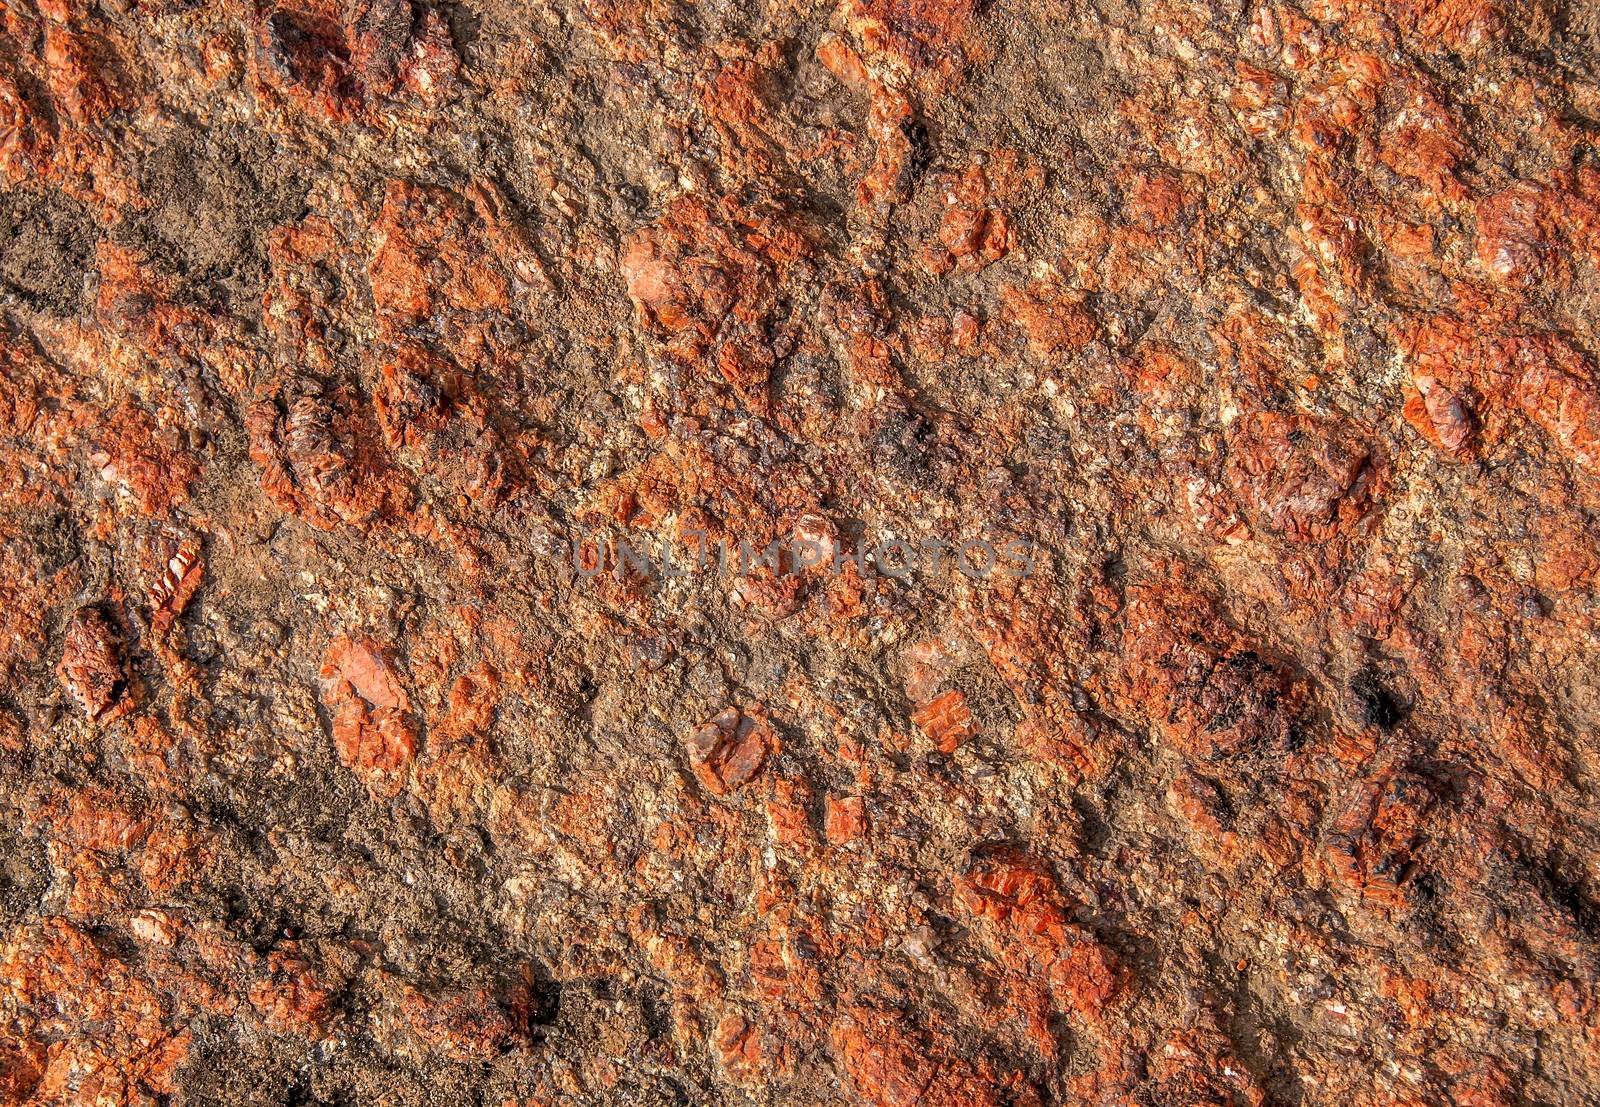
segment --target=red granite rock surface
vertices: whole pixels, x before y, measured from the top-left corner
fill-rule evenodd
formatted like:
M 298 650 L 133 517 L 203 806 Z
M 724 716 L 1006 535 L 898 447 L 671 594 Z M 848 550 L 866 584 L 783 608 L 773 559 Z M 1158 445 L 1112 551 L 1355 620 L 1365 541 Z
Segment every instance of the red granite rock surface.
M 1586 0 L 868 0 L 670 3 L 653 0 L 0 0 L 0 1105 L 875 1105 L 879 1107 L 1567 1107 L 1600 1095 L 1600 10 Z

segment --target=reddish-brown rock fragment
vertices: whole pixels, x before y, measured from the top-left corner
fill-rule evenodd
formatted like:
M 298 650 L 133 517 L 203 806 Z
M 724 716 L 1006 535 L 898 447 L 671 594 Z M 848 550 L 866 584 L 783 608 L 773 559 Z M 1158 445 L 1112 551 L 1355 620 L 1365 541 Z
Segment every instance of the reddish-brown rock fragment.
M 1408 393 L 1403 410 L 1404 417 L 1432 443 L 1448 456 L 1462 455 L 1469 449 L 1474 430 L 1474 421 L 1471 407 L 1463 396 L 1426 373 L 1413 377 L 1413 390 Z
M 44 1043 L 30 1040 L 5 1037 L 0 1039 L 0 1103 L 8 1107 L 17 1107 L 30 1101 L 45 1072 L 46 1050 Z
M 876 1107 L 997 1107 L 1001 1102 L 998 1088 L 964 1061 L 946 1057 L 921 1036 L 903 1016 L 862 1006 L 850 1010 L 834 1027 L 829 1038 L 852 1089 L 865 1102 Z
M 331 530 L 341 525 L 364 526 L 399 513 L 410 505 L 410 492 L 376 449 L 375 435 L 350 388 L 326 389 L 319 381 L 298 376 L 285 382 L 274 399 L 252 404 L 245 417 L 252 459 L 262 470 L 262 488 L 283 510 L 298 515 L 320 529 Z
M 1558 360 L 1541 352 L 1530 359 L 1518 385 L 1517 399 L 1523 409 L 1579 467 L 1590 474 L 1600 474 L 1600 392 L 1587 365 L 1568 359 Z
M 741 1016 L 734 1014 L 726 1017 L 718 1024 L 713 1040 L 718 1062 L 734 1081 L 741 1083 L 751 1083 L 759 1076 L 764 1062 L 762 1033 Z
M 127 696 L 127 679 L 122 662 L 120 636 L 101 610 L 94 607 L 79 608 L 69 624 L 57 673 L 64 688 L 92 720 L 109 722 L 132 706 Z
M 1040 284 L 1024 290 L 1009 288 L 1002 289 L 1002 299 L 1007 315 L 1026 337 L 1030 350 L 1037 356 L 1076 352 L 1094 339 L 1097 329 L 1094 319 L 1083 306 L 1083 296 L 1050 285 Z
M 954 885 L 958 902 L 986 924 L 983 930 L 993 959 L 1009 974 L 1006 983 L 1015 1001 L 1015 1012 L 1025 1020 L 1029 1040 L 1046 1056 L 1054 1056 L 1061 1045 L 1051 1019 L 1053 1011 L 1071 1010 L 1081 1018 L 1098 1022 L 1104 1009 L 1121 991 L 1126 977 L 1114 954 L 1087 931 L 1069 921 L 1060 885 L 1043 860 L 1002 845 L 976 851 Z
M 1346 532 L 1367 514 L 1382 488 L 1382 470 L 1370 450 L 1341 430 L 1305 417 L 1259 412 L 1241 419 L 1230 432 L 1227 470 L 1234 493 L 1260 529 L 1298 543 L 1326 542 Z
M 962 742 L 974 736 L 978 730 L 961 691 L 952 690 L 936 697 L 913 711 L 910 718 L 923 732 L 933 739 L 941 751 L 947 753 L 954 752 Z
M 1172 1034 L 1152 1052 L 1153 1062 L 1151 1076 L 1158 1102 L 1184 1103 L 1196 1107 L 1259 1107 L 1267 1101 L 1266 1096 L 1243 1062 L 1235 1054 L 1228 1040 L 1211 1025 L 1202 1026 Z
M 772 730 L 758 707 L 748 714 L 736 707 L 728 707 L 700 728 L 689 738 L 688 749 L 691 766 L 700 782 L 716 796 L 726 796 L 744 786 L 759 772 L 767 757 L 772 739 Z
M 145 514 L 157 518 L 170 515 L 174 507 L 188 500 L 190 486 L 201 472 L 195 456 L 182 445 L 182 435 L 175 428 L 159 426 L 144 410 L 125 403 L 109 415 L 104 447 L 93 454 L 92 459 L 100 468 L 102 478 L 127 490 Z
M 865 804 L 860 796 L 835 797 L 830 795 L 826 801 L 826 812 L 825 823 L 828 840 L 832 845 L 845 845 L 862 837 L 866 829 Z
M 511 1040 L 514 1030 L 511 1020 L 487 988 L 479 988 L 436 997 L 413 991 L 403 1000 L 402 1009 L 412 1029 L 429 1047 L 451 1060 L 465 1062 L 491 1060 Z
M 1130 709 L 1147 714 L 1166 739 L 1187 756 L 1208 760 L 1222 759 L 1246 749 L 1279 747 L 1290 738 L 1299 717 L 1305 693 L 1287 673 L 1229 626 L 1206 598 L 1179 582 L 1154 582 L 1137 590 L 1127 610 L 1125 636 Z
M 53 917 L 13 930 L 0 948 L 0 998 L 15 1015 L 0 1041 L 11 1038 L 14 1026 L 30 1028 L 7 1060 L 21 1085 L 33 1080 L 35 1042 L 49 1042 L 42 1073 L 32 1085 L 33 1098 L 21 1102 L 84 1103 L 83 1090 L 114 1104 L 146 1102 L 148 1097 L 169 1096 L 176 1090 L 179 1071 L 188 1057 L 192 1035 L 168 1016 L 160 989 L 138 967 L 65 918 Z
M 388 797 L 399 793 L 417 748 L 417 734 L 408 698 L 395 669 L 390 651 L 371 639 L 341 637 L 327 650 L 320 674 L 322 701 L 332 715 L 332 737 L 339 757 L 376 795 Z
M 152 632 L 159 636 L 168 630 L 182 613 L 202 583 L 205 565 L 200 558 L 199 542 L 184 540 L 167 560 L 149 593 L 149 601 L 152 611 L 151 622 Z
M 988 180 L 982 168 L 975 166 L 947 186 L 938 237 L 939 247 L 926 247 L 924 261 L 932 273 L 943 274 L 953 270 L 959 272 L 975 272 L 1003 258 L 1015 242 L 1005 213 L 992 205 Z
M 45 59 L 53 101 L 62 107 L 75 123 L 86 124 L 95 122 L 111 110 L 114 102 L 112 91 L 106 83 L 104 67 L 95 58 L 90 39 L 66 26 L 57 25 L 50 28 L 45 39 Z
M 333 995 L 306 959 L 291 951 L 275 950 L 267 956 L 260 975 L 248 986 L 249 1001 L 268 1028 L 275 1031 L 304 1034 L 316 1032 L 330 1018 Z
M 1410 771 L 1381 770 L 1357 783 L 1334 820 L 1325 839 L 1326 860 L 1335 880 L 1364 899 L 1390 906 L 1403 905 L 1405 885 L 1414 873 L 1414 852 L 1421 838 L 1423 820 L 1436 800 L 1428 781 Z

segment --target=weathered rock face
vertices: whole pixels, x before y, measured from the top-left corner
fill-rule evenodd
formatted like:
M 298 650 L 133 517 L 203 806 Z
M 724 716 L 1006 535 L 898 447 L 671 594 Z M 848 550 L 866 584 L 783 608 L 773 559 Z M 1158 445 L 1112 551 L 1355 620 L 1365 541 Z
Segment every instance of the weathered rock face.
M 0 998 L 0 1104 L 739 1104 L 1539 1107 L 1590 1102 L 1600 1084 L 1600 361 L 1600 16 L 1571 1 L 873 0 L 755 5 L 609 0 L 6 0 L 0 4 Z

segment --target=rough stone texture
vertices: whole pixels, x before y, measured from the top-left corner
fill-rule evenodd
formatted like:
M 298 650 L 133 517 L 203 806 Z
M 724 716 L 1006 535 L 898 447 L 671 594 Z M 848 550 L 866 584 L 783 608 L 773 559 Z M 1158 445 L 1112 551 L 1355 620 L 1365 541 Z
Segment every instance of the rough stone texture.
M 659 0 L 0 0 L 0 1105 L 757 1104 L 904 1107 L 1566 1107 L 1600 1095 L 1600 632 L 1600 9 L 1585 0 L 862 0 L 672 3 Z M 902 573 L 858 550 L 890 540 L 945 543 L 943 563 Z M 1032 574 L 965 572 L 963 542 L 1026 551 Z

